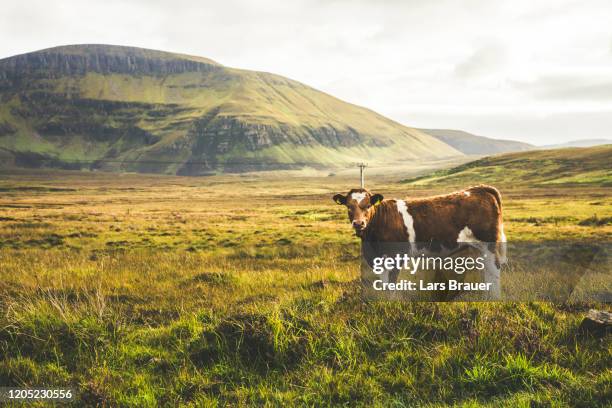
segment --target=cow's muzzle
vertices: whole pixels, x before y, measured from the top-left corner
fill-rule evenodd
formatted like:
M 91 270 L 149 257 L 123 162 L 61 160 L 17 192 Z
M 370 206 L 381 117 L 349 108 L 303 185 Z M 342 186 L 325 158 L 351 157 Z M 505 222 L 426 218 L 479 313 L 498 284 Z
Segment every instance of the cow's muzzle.
M 360 237 L 365 229 L 366 225 L 366 222 L 364 221 L 358 221 L 356 220 L 352 222 L 352 226 L 355 232 L 356 236 Z

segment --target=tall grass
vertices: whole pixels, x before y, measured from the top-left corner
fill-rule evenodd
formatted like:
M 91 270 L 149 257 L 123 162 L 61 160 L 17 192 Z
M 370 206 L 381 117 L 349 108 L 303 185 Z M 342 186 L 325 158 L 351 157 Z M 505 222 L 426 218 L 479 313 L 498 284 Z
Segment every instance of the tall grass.
M 585 335 L 578 329 L 584 310 L 601 304 L 503 303 L 460 303 L 448 304 L 387 302 L 364 299 L 359 288 L 359 249 L 346 224 L 344 213 L 325 194 L 306 196 L 302 193 L 312 181 L 296 182 L 233 179 L 218 185 L 214 179 L 185 179 L 173 185 L 131 179 L 129 191 L 118 181 L 97 181 L 93 178 L 69 183 L 76 191 L 19 190 L 0 199 L 0 384 L 11 386 L 73 386 L 78 391 L 74 406 L 143 406 L 288 405 L 325 406 L 606 406 L 610 400 L 612 385 L 610 338 Z M 577 236 L 601 239 L 611 231 L 608 225 L 578 225 L 577 221 L 592 216 L 594 210 L 602 217 L 610 217 L 610 200 L 581 191 L 560 190 L 547 196 L 526 197 L 530 192 L 516 191 L 506 199 L 507 235 L 512 239 L 554 239 Z M 536 225 L 528 217 L 554 217 L 556 222 Z M 569 207 L 554 196 L 577 195 Z M 244 191 L 259 191 L 245 204 Z M 327 185 L 330 192 L 345 186 Z M 394 192 L 392 184 L 380 190 Z

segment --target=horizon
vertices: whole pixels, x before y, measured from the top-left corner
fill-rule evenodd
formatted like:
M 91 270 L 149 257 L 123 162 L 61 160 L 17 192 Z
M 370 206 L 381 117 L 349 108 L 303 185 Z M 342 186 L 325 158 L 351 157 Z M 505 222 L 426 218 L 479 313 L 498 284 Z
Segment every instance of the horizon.
M 494 5 L 479 1 L 470 2 L 470 9 L 448 2 L 373 5 L 365 3 L 352 4 L 342 0 L 331 3 L 306 1 L 290 6 L 270 3 L 260 7 L 238 1 L 198 8 L 196 2 L 182 1 L 178 7 L 137 1 L 127 4 L 113 2 L 102 5 L 71 2 L 58 7 L 49 7 L 47 3 L 31 1 L 8 5 L 0 20 L 0 31 L 11 40 L 0 45 L 0 59 L 57 46 L 77 44 L 108 44 L 138 47 L 209 58 L 225 66 L 275 73 L 301 82 L 348 102 L 369 108 L 404 125 L 417 128 L 460 130 L 486 137 L 521 141 L 539 146 L 591 139 L 610 139 L 608 130 L 612 122 L 612 75 L 608 72 L 612 59 L 612 30 L 606 22 L 612 8 L 603 1 L 582 4 L 571 2 L 544 4 L 499 2 Z M 439 23 L 431 31 L 428 22 Z

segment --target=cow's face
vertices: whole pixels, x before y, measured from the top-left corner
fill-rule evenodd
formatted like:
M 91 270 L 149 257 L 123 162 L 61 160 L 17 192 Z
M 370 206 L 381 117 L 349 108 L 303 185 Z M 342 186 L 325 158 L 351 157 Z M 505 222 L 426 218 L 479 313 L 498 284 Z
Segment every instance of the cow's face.
M 348 214 L 350 222 L 357 236 L 360 238 L 366 228 L 371 215 L 371 209 L 382 202 L 383 196 L 379 194 L 372 194 L 364 189 L 352 189 L 347 195 L 337 194 L 332 198 L 337 204 L 346 206 L 348 210 Z

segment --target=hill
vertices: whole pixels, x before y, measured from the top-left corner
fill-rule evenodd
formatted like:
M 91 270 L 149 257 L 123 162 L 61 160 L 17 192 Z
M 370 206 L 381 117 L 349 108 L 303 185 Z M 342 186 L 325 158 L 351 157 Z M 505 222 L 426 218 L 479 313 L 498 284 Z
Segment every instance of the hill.
M 488 138 L 483 136 L 478 136 L 464 131 L 448 129 L 418 129 L 449 145 L 461 152 L 468 155 L 488 155 L 493 154 L 531 150 L 537 147 L 526 143 L 510 140 Z
M 441 170 L 425 176 L 404 181 L 414 185 L 447 185 L 462 186 L 478 183 L 488 183 L 515 186 L 519 185 L 536 187 L 567 185 L 588 185 L 612 187 L 612 145 L 584 148 L 570 148 L 512 153 L 487 157 L 446 170 Z
M 364 159 L 371 163 L 440 158 L 461 155 L 458 151 L 421 131 L 406 127 L 365 108 L 350 104 L 298 82 L 274 74 L 230 68 L 205 58 L 138 48 L 102 45 L 76 45 L 52 48 L 0 60 L 0 154 L 6 163 L 18 166 L 45 166 L 197 175 L 218 171 L 235 171 L 312 166 L 341 166 Z
M 567 142 L 559 144 L 545 145 L 538 148 L 548 149 L 570 147 L 589 147 L 610 144 L 612 144 L 612 139 L 585 139 L 583 140 L 574 140 Z

